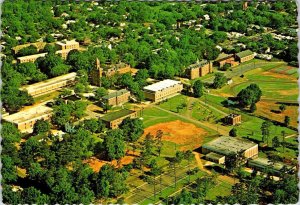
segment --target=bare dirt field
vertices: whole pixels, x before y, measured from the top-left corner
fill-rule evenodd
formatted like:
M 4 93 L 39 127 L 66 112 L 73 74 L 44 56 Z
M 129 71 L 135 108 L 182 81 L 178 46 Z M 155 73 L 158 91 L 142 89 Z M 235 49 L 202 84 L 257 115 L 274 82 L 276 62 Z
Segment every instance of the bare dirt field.
M 136 154 L 129 154 L 128 156 L 124 156 L 119 162 L 117 160 L 109 161 L 101 160 L 95 157 L 90 157 L 92 158 L 83 161 L 83 163 L 87 163 L 93 170 L 95 172 L 99 172 L 100 168 L 106 164 L 109 164 L 114 166 L 115 167 L 123 167 L 121 166 L 126 165 L 132 163 L 134 158 Z
M 149 133 L 155 136 L 157 131 L 161 130 L 164 134 L 162 138 L 163 141 L 169 141 L 177 144 L 181 146 L 180 149 L 183 150 L 198 148 L 203 143 L 203 139 L 204 137 L 207 133 L 204 129 L 196 127 L 194 124 L 186 123 L 179 120 L 175 120 L 177 121 L 174 121 L 162 123 L 157 124 L 149 127 L 144 130 L 144 135 L 143 137 L 147 135 Z
M 269 101 L 261 100 L 256 104 L 257 106 L 257 114 L 280 122 L 283 122 L 285 116 L 290 116 L 291 118 L 291 126 L 296 127 L 297 127 L 298 108 L 297 106 L 286 106 L 286 110 L 282 113 L 279 112 L 279 104 L 277 104 L 273 101 Z

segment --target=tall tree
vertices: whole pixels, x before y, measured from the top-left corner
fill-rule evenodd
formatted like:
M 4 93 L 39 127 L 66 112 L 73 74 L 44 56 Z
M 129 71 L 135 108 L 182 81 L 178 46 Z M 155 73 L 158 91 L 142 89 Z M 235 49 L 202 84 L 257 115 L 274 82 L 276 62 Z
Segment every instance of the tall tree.
M 204 91 L 204 87 L 202 82 L 200 81 L 202 80 L 198 80 L 194 82 L 193 86 L 193 90 L 195 97 L 201 97 L 203 95 Z

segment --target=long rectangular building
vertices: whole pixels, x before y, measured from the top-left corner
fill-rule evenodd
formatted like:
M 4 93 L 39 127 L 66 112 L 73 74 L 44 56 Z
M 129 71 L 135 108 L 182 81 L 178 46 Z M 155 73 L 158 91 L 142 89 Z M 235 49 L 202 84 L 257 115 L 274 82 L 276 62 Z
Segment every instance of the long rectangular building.
M 183 87 L 183 84 L 179 81 L 172 80 L 168 79 L 161 81 L 144 87 L 144 92 L 146 99 L 148 99 L 152 101 L 157 102 L 161 101 L 173 96 L 178 93 L 182 91 Z
M 191 65 L 186 68 L 186 74 L 189 79 L 193 79 L 204 76 L 209 73 L 212 73 L 212 63 L 207 61 L 208 60 L 203 60 L 201 61 Z
M 48 54 L 46 53 L 41 53 L 37 54 L 31 55 L 20 57 L 17 58 L 18 63 L 26 63 L 30 62 L 34 63 L 37 59 L 41 57 L 44 57 Z
M 125 109 L 118 111 L 109 113 L 100 119 L 106 124 L 106 127 L 113 129 L 118 128 L 118 126 L 122 123 L 124 119 L 129 117 L 130 118 L 136 118 L 137 116 L 137 112 L 132 110 L 126 109 Z
M 53 112 L 52 113 L 52 108 L 47 107 L 42 105 L 38 106 L 36 106 L 10 115 L 8 115 L 4 117 L 3 118 L 4 121 L 9 122 L 15 124 L 20 131 L 24 133 L 25 132 L 32 132 L 33 130 L 34 124 L 35 124 L 37 120 L 50 120 L 51 117 Z
M 242 152 L 244 157 L 246 158 L 250 158 L 257 157 L 258 155 L 258 144 L 255 143 L 251 141 L 245 139 L 233 137 L 222 136 L 214 140 L 207 143 L 202 146 L 202 153 L 204 154 L 215 153 L 219 155 L 221 157 L 225 156 L 225 160 L 226 160 L 226 156 L 230 155 L 232 153 L 238 153 Z
M 102 97 L 103 101 L 109 105 L 113 106 L 118 105 L 125 103 L 129 101 L 130 93 L 128 90 L 124 89 L 121 90 L 117 91 L 116 91 L 112 93 L 110 93 L 107 95 Z
M 34 97 L 36 97 L 42 95 L 61 89 L 66 86 L 71 85 L 75 82 L 76 78 L 76 73 L 74 72 L 67 74 L 53 78 L 40 82 L 34 84 L 23 86 L 21 89 L 28 92 L 28 94 Z

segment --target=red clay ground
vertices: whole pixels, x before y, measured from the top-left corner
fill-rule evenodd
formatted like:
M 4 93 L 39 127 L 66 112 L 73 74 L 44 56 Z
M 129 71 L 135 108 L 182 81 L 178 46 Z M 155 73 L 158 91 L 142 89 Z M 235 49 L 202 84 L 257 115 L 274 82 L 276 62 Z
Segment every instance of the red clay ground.
M 203 138 L 207 133 L 204 129 L 196 127 L 194 124 L 186 123 L 179 120 L 175 120 L 177 121 L 173 121 L 164 123 L 160 123 L 149 127 L 144 130 L 144 134 L 143 137 L 144 137 L 149 133 L 155 136 L 157 131 L 159 130 L 163 131 L 164 134 L 162 138 L 163 141 L 168 141 L 181 145 L 181 150 L 185 150 L 193 148 L 197 148 L 202 144 L 203 140 Z
M 120 166 L 119 165 L 117 160 L 109 161 L 101 160 L 95 157 L 90 157 L 92 158 L 83 161 L 83 163 L 87 163 L 92 168 L 94 172 L 99 172 L 99 171 L 103 165 L 108 164 L 112 165 L 116 167 L 123 167 L 121 166 L 126 165 L 132 163 L 134 158 L 137 156 L 139 156 L 139 153 L 131 151 L 127 151 L 125 156 L 122 158 L 121 159 L 119 163 L 120 163 Z

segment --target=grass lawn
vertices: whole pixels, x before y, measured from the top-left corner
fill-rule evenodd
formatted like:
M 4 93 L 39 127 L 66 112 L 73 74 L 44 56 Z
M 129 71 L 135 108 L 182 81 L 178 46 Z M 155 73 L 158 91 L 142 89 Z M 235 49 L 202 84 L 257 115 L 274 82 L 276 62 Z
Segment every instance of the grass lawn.
M 261 140 L 262 136 L 261 135 L 261 126 L 264 120 L 255 116 L 252 116 L 245 113 L 239 112 L 241 111 L 235 111 L 238 113 L 242 115 L 242 124 L 237 126 L 236 125 L 238 136 L 244 136 L 242 137 L 251 136 L 249 137 L 257 140 Z M 218 96 L 208 95 L 207 94 L 207 99 L 210 104 L 215 107 L 225 112 L 229 113 L 229 109 L 222 106 L 221 102 L 225 100 L 226 98 Z M 281 136 L 281 131 L 285 131 L 287 135 L 294 134 L 296 133 L 296 131 L 286 128 L 287 127 L 277 126 L 273 125 L 271 128 L 270 132 L 271 132 L 270 140 L 275 136 Z M 254 135 L 252 137 L 252 131 Z
M 183 95 L 178 95 L 169 99 L 165 102 L 159 104 L 160 107 L 171 111 L 174 112 L 179 113 L 183 113 L 188 109 L 185 107 L 182 109 L 179 108 L 182 107 L 182 104 L 187 104 L 187 96 Z M 180 109 L 177 109 L 178 108 Z
M 209 108 L 209 107 L 204 105 L 199 102 L 196 101 L 192 107 L 192 117 L 200 121 L 205 121 L 214 122 L 221 118 L 223 116 L 220 113 L 214 110 Z
M 206 197 L 207 200 L 215 200 L 217 196 L 226 196 L 231 194 L 231 191 L 232 185 L 227 182 L 221 181 L 222 182 L 218 182 L 218 184 L 214 187 L 209 190 Z
M 39 103 L 54 99 L 54 98 L 59 97 L 57 96 L 61 93 L 59 91 L 55 91 L 44 95 L 39 96 L 35 98 L 34 99 L 34 103 Z
M 180 193 L 180 190 L 187 185 L 188 185 L 188 174 L 186 177 L 177 181 L 177 185 L 176 188 L 173 186 L 166 187 L 166 188 L 162 190 L 161 195 L 159 195 L 154 198 L 154 196 L 151 196 L 150 198 L 143 200 L 145 201 L 140 202 L 141 205 L 144 205 L 153 204 L 161 200 L 159 199 L 161 198 L 166 199 L 166 198 L 171 196 L 175 193 Z M 196 180 L 198 178 L 206 175 L 206 173 L 201 171 L 200 171 L 195 174 L 190 176 L 190 178 L 191 182 Z
M 178 120 L 178 117 L 175 116 L 163 111 L 153 107 L 149 108 L 145 108 L 143 111 L 142 117 L 143 119 L 143 123 L 145 128 L 159 123 L 171 121 Z

